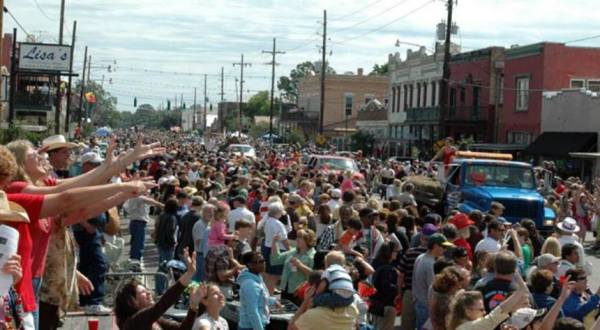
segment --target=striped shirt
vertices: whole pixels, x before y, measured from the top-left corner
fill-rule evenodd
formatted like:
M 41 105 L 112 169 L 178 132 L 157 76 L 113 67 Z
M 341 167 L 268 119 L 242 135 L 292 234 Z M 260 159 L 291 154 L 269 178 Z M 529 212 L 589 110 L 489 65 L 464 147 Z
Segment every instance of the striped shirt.
M 427 252 L 427 248 L 422 246 L 418 246 L 420 247 L 415 247 L 411 248 L 402 256 L 398 266 L 400 271 L 404 274 L 404 283 L 403 290 L 412 290 L 412 277 L 414 269 L 414 265 L 417 258 L 422 254 Z

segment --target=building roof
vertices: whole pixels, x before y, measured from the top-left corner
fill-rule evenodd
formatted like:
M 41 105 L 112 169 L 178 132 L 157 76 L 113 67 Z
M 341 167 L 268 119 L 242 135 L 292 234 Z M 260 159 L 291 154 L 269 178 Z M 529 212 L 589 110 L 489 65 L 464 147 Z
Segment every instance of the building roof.
M 561 132 L 544 132 L 532 143 L 525 150 L 525 154 L 553 157 L 568 157 L 571 152 L 588 152 L 597 151 L 597 141 L 598 133 Z

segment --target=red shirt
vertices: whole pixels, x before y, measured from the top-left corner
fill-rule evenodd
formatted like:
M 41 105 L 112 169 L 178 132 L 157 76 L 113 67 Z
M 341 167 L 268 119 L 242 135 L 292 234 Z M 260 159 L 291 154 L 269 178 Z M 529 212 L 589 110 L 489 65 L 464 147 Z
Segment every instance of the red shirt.
M 53 221 L 52 217 L 48 217 L 39 220 L 38 224 L 34 226 L 30 226 L 32 241 L 35 242 L 35 249 L 33 249 L 32 258 L 32 276 L 35 278 L 42 278 L 45 268 L 45 263 L 49 245 L 49 240 Z M 21 193 L 28 184 L 27 182 L 13 182 L 4 190 L 8 193 Z M 45 186 L 56 186 L 58 181 L 54 178 L 44 178 L 42 181 Z
M 31 229 L 38 225 L 40 213 L 42 208 L 45 196 L 43 195 L 21 194 L 7 194 L 8 200 L 17 203 L 26 210 L 29 217 L 30 223 L 6 223 L 19 231 L 19 240 L 17 253 L 21 256 L 21 262 L 23 277 L 21 281 L 15 285 L 15 289 L 20 295 L 23 301 L 23 306 L 24 312 L 31 312 L 35 310 L 36 306 L 34 293 L 32 283 L 32 259 L 33 243 L 31 235 Z M 37 249 L 37 241 L 36 246 Z

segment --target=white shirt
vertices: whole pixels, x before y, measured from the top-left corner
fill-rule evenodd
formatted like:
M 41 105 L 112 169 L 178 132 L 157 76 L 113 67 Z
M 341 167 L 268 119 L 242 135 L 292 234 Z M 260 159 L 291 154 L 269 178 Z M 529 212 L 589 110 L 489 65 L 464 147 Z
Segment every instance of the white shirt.
M 391 168 L 385 168 L 380 171 L 382 179 L 383 178 L 392 179 L 396 178 L 395 177 L 395 171 Z
M 243 219 L 252 223 L 253 225 L 256 222 L 254 214 L 246 208 L 244 207 L 239 207 L 235 209 L 234 209 L 229 213 L 228 218 L 228 222 L 229 232 L 234 232 L 235 230 L 235 226 L 236 222 L 242 219 Z
M 275 235 L 279 235 L 281 240 L 287 239 L 287 232 L 285 226 L 282 222 L 275 218 L 268 216 L 263 220 L 264 222 L 265 242 L 265 246 L 271 248 L 272 246 L 272 240 Z M 285 246 L 279 240 L 278 244 L 280 249 L 285 249 Z
M 211 316 L 204 312 L 200 317 L 196 319 L 193 325 L 192 330 L 198 330 L 202 327 L 207 327 L 211 330 L 229 330 L 227 322 L 223 317 L 219 316 L 218 320 L 214 320 Z
M 188 179 L 192 185 L 196 185 L 194 184 L 200 179 L 200 175 L 198 171 L 196 171 L 190 170 L 187 175 Z
M 340 207 L 340 203 L 339 200 L 337 200 L 331 199 L 326 205 L 330 208 L 332 215 L 334 211 Z
M 501 248 L 501 243 L 489 236 L 487 236 L 477 244 L 475 248 L 475 252 L 480 251 L 486 251 L 491 253 L 495 253 L 499 252 Z
M 201 219 L 199 219 L 194 225 L 192 229 L 192 237 L 194 241 L 195 251 L 198 252 L 203 252 L 202 248 L 205 242 L 201 241 L 204 239 L 205 233 L 207 231 L 208 225 Z

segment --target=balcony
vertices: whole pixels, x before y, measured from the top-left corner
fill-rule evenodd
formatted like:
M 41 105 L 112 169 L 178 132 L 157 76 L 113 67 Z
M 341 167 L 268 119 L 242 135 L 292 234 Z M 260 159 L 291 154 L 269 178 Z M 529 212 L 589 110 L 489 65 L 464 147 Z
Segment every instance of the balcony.
M 441 118 L 440 113 L 440 109 L 439 105 L 434 107 L 412 108 L 407 109 L 407 117 L 406 122 L 438 122 Z
M 472 122 L 476 122 L 487 121 L 489 115 L 489 111 L 487 107 L 483 106 L 473 107 L 475 106 L 463 106 L 461 107 L 450 107 L 448 110 L 448 114 L 446 118 L 447 121 Z

